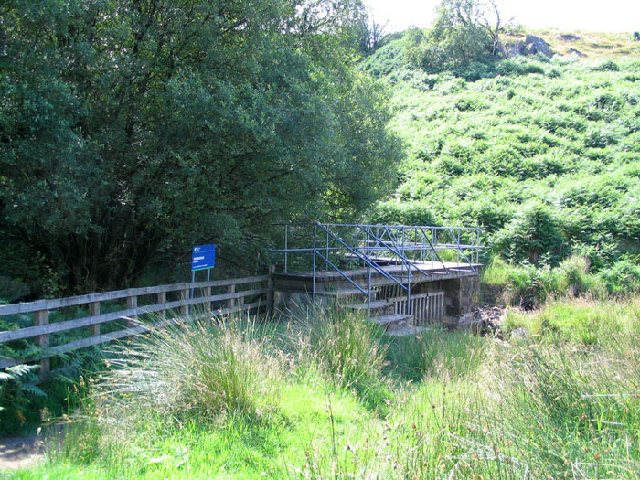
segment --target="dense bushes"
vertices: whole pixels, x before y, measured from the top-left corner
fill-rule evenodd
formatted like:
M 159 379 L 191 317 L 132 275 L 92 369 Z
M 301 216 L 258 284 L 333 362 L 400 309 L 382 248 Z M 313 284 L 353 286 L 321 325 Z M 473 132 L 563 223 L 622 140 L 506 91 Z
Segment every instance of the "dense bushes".
M 191 245 L 215 241 L 219 247 L 217 272 L 261 269 L 268 260 L 261 250 L 274 234 L 273 224 L 294 219 L 349 218 L 387 193 L 395 179 L 395 167 L 401 156 L 400 146 L 386 127 L 390 117 L 384 89 L 355 66 L 358 37 L 366 15 L 361 1 L 292 3 L 287 0 L 114 2 L 45 0 L 37 2 L 7 2 L 2 11 L 2 77 L 0 81 L 0 240 L 5 247 L 0 254 L 0 274 L 28 283 L 34 297 L 128 287 L 156 274 L 165 281 L 185 279 Z
M 518 57 L 493 63 L 490 72 L 467 79 L 454 77 L 455 71 L 429 75 L 429 89 L 397 79 L 393 91 L 397 110 L 393 126 L 409 146 L 409 156 L 401 167 L 401 182 L 396 201 L 381 201 L 369 214 L 369 220 L 390 223 L 423 223 L 477 225 L 485 228 L 492 255 L 499 255 L 513 263 L 515 269 L 533 266 L 554 268 L 573 254 L 589 258 L 590 271 L 608 292 L 635 291 L 634 277 L 640 251 L 640 217 L 637 205 L 640 192 L 640 178 L 637 171 L 638 99 L 628 85 L 628 77 L 637 73 L 637 62 L 626 60 L 580 61 L 557 58 Z M 614 281 L 615 274 L 623 276 L 626 281 Z M 375 55 L 368 59 L 370 66 L 376 63 Z
M 535 265 L 539 264 L 544 257 L 545 263 L 557 264 L 566 252 L 567 248 L 559 220 L 550 207 L 541 203 L 535 202 L 520 209 L 509 224 L 495 235 L 493 245 L 494 253 L 504 255 L 508 258 L 519 260 L 525 260 Z

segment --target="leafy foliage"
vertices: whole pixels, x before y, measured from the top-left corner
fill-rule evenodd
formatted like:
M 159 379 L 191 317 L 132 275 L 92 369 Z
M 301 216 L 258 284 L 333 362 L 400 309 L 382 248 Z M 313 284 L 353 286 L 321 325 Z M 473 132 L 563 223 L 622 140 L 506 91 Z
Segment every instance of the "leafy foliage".
M 36 385 L 38 379 L 37 372 L 39 366 L 19 365 L 0 371 L 0 420 L 2 420 L 2 433 L 19 431 L 21 426 L 27 422 L 26 414 L 33 397 L 46 397 L 46 393 Z
M 103 0 L 61 2 L 48 0 L 41 2 L 8 1 L 3 7 L 3 42 L 0 119 L 0 234 L 3 241 L 14 247 L 3 253 L 3 272 L 37 286 L 33 294 L 51 293 L 46 285 L 59 284 L 63 291 L 121 287 L 137 282 L 150 264 L 184 258 L 193 244 L 207 240 L 219 243 L 221 268 L 254 268 L 258 239 L 268 240 L 273 222 L 291 219 L 316 218 L 329 210 L 336 218 L 353 214 L 386 192 L 399 154 L 399 143 L 388 133 L 384 91 L 364 74 L 354 69 L 357 29 L 365 16 L 360 2 L 253 0 L 248 2 L 151 0 L 119 2 Z M 23 269 L 23 258 L 29 258 L 28 269 Z

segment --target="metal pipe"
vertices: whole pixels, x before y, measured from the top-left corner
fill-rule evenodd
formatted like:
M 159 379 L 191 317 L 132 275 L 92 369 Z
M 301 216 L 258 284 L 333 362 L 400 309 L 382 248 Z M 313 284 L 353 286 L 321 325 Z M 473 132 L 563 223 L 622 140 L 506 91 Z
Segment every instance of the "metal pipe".
M 289 225 L 285 223 L 284 240 L 284 272 L 287 273 L 288 271 L 288 233 Z
M 369 319 L 371 316 L 371 267 L 372 266 L 368 265 L 368 277 L 367 298 L 367 315 Z
M 316 250 L 317 244 L 316 246 L 317 238 L 317 228 L 314 224 L 313 233 L 313 274 L 312 297 L 315 302 L 316 288 Z
M 325 255 L 325 256 L 328 261 L 329 256 L 329 233 L 327 230 L 326 235 Z M 325 271 L 328 271 L 329 266 L 327 261 L 325 261 Z

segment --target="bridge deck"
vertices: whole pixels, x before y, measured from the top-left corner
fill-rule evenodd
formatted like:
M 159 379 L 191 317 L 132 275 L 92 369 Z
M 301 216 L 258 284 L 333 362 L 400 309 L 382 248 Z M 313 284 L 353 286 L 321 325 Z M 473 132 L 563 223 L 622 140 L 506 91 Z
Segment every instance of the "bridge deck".
M 413 269 L 411 273 L 411 283 L 417 283 L 432 282 L 457 278 L 477 276 L 482 268 L 483 264 L 470 264 L 466 262 L 443 262 L 437 262 L 427 261 L 421 262 L 414 262 L 426 275 Z M 306 285 L 313 281 L 314 272 L 288 272 L 274 274 L 275 281 L 282 286 L 286 285 L 295 289 L 304 289 Z M 333 270 L 327 271 L 319 268 L 316 272 L 316 283 L 328 283 L 345 281 L 341 274 Z M 380 265 L 381 269 L 397 278 L 406 278 L 407 268 L 402 265 L 392 264 L 390 265 Z M 368 277 L 369 270 L 364 267 L 351 270 L 343 270 L 344 274 L 353 279 L 363 279 Z M 372 282 L 376 285 L 392 284 L 393 282 L 371 268 Z M 294 287 L 298 283 L 298 288 Z

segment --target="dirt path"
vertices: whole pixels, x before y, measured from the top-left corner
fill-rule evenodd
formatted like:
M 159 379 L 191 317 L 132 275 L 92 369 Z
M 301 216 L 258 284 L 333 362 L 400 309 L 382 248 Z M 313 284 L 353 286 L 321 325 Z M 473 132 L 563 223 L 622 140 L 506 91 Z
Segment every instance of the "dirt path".
M 43 447 L 41 439 L 36 434 L 28 437 L 10 438 L 0 439 L 0 471 L 5 470 L 14 470 L 36 466 L 44 461 Z

